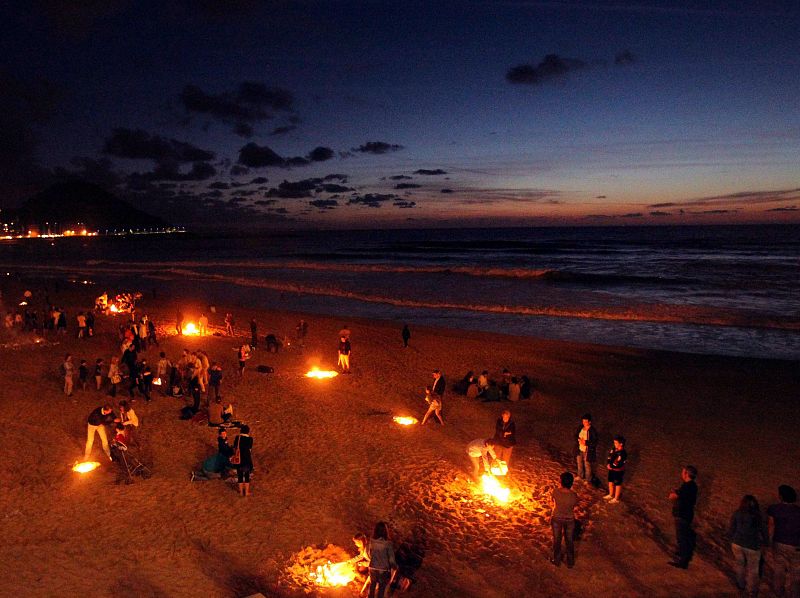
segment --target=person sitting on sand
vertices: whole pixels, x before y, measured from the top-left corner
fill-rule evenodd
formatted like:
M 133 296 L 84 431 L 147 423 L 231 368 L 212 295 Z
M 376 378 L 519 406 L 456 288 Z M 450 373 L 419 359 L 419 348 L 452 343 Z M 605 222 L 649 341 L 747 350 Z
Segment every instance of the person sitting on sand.
M 477 381 L 480 393 L 484 393 L 489 386 L 489 373 L 487 370 L 483 370 L 479 376 Z
M 233 417 L 233 406 L 231 403 L 227 403 L 224 408 L 222 413 L 223 423 L 227 423 L 231 421 Z
M 392 577 L 392 571 L 398 570 L 393 547 L 389 539 L 388 527 L 386 523 L 381 521 L 376 524 L 372 538 L 369 543 L 369 552 L 370 558 L 369 569 L 370 579 L 369 598 L 384 598 Z
M 499 459 L 505 462 L 508 467 L 510 464 L 510 460 L 516 441 L 516 434 L 515 423 L 511 418 L 511 411 L 506 409 L 502 413 L 496 422 L 494 439 L 495 441 L 495 451 Z
M 442 426 L 444 423 L 441 414 L 442 403 L 440 397 L 431 395 L 431 387 L 427 385 L 425 400 L 429 406 L 420 425 L 424 425 L 427 421 L 431 414 L 434 414 Z
M 625 438 L 619 435 L 614 437 L 613 442 L 613 446 L 610 450 L 607 459 L 608 481 L 608 493 L 603 498 L 613 504 L 618 503 L 621 495 L 624 475 L 627 458 L 627 453 L 624 447 L 625 443 Z
M 351 561 L 355 562 L 357 571 L 362 574 L 368 574 L 370 558 L 368 548 L 368 540 L 365 534 L 361 533 L 356 533 L 352 539 L 357 549 L 358 553 Z
M 519 381 L 517 377 L 512 377 L 507 390 L 507 400 L 512 402 L 516 402 L 520 400 L 521 387 Z
M 274 333 L 270 333 L 265 336 L 265 341 L 268 352 L 273 353 L 277 353 L 281 347 L 281 343 L 282 344 Z
M 476 377 L 472 376 L 471 380 L 468 385 L 466 389 L 466 398 L 470 400 L 476 400 L 480 394 L 480 390 L 477 381 Z
M 472 463 L 472 476 L 475 481 L 479 482 L 482 464 L 484 472 L 490 472 L 492 463 L 498 459 L 494 450 L 496 441 L 492 438 L 486 439 L 479 438 L 470 442 L 467 448 L 467 453 Z
M 341 367 L 343 374 L 350 374 L 350 366 L 351 344 L 347 336 L 341 335 L 338 350 L 338 361 L 337 365 Z
M 224 428 L 220 428 L 217 436 L 218 448 L 217 452 L 206 459 L 203 463 L 200 470 L 192 472 L 191 481 L 200 480 L 205 481 L 225 477 L 226 471 L 230 466 L 229 459 L 233 453 L 233 449 L 228 443 L 227 432 Z
M 223 422 L 223 412 L 224 408 L 219 397 L 209 402 L 208 409 L 208 426 L 220 426 Z
M 489 380 L 489 386 L 484 390 L 482 402 L 499 402 L 501 399 L 501 393 L 496 381 L 494 380 Z

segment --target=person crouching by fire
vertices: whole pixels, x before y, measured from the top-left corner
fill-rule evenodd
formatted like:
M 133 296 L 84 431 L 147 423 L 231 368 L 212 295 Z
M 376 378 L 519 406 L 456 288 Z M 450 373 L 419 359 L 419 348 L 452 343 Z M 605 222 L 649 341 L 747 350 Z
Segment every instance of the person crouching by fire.
M 496 441 L 492 438 L 487 439 L 477 439 L 470 442 L 467 448 L 467 452 L 473 466 L 472 473 L 473 480 L 477 482 L 480 480 L 481 468 L 482 463 L 484 472 L 490 472 L 492 463 L 498 459 L 494 450 Z

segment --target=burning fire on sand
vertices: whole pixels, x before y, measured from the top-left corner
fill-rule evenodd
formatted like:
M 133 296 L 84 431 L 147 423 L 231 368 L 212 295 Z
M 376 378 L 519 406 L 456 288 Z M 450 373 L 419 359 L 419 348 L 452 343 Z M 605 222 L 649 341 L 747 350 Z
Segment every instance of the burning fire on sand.
M 192 322 L 188 322 L 188 323 L 184 325 L 182 330 L 182 334 L 186 336 L 194 335 L 198 335 L 200 334 L 199 330 L 196 325 Z
M 91 462 L 87 461 L 87 462 L 76 463 L 72 469 L 73 471 L 81 474 L 90 472 L 100 466 L 100 462 Z
M 510 494 L 510 489 L 502 486 L 497 478 L 489 474 L 483 474 L 481 481 L 481 490 L 484 495 L 490 496 L 495 499 L 498 503 L 504 504 L 508 502 Z
M 409 426 L 418 423 L 418 421 L 416 418 L 408 416 L 394 416 L 393 421 L 398 424 L 405 426 Z
M 336 563 L 332 563 L 328 560 L 328 564 L 317 566 L 315 571 L 309 572 L 309 577 L 316 585 L 329 587 L 346 586 L 356 578 L 356 570 L 354 564 L 348 561 Z
M 305 377 L 311 378 L 322 379 L 332 378 L 337 376 L 339 372 L 333 371 L 328 371 L 320 370 L 318 367 L 314 366 L 310 371 L 305 374 Z

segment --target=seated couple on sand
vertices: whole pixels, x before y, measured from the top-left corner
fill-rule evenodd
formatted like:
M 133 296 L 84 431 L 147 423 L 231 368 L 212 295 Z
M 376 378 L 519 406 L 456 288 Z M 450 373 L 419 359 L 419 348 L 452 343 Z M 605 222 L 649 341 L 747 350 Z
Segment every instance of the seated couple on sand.
M 465 396 L 469 399 L 480 399 L 484 402 L 497 402 L 503 400 L 516 401 L 532 398 L 532 384 L 530 378 L 526 375 L 518 377 L 512 375 L 508 369 L 504 369 L 499 382 L 490 377 L 488 370 L 482 371 L 480 375 L 475 375 L 473 371 L 469 371 L 460 381 L 453 385 L 454 392 Z

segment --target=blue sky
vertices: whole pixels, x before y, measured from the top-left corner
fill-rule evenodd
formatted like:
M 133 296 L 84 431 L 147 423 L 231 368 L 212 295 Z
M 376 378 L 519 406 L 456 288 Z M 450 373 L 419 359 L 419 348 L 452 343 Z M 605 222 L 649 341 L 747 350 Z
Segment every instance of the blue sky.
M 9 205 L 57 178 L 76 175 L 100 182 L 141 207 L 202 222 L 212 213 L 229 225 L 352 226 L 367 220 L 377 225 L 684 223 L 793 221 L 800 215 L 800 10 L 796 2 L 690 2 L 230 2 L 151 3 L 114 0 L 66 10 L 59 2 L 19 3 L 0 9 L 3 24 L 0 105 L 7 140 L 0 149 L 0 200 Z M 249 105 L 241 84 L 257 84 L 257 98 Z M 186 143 L 208 156 L 175 152 Z M 252 143 L 256 159 L 242 158 L 241 149 Z M 331 149 L 308 159 L 313 148 Z M 278 158 L 263 160 L 265 147 Z

